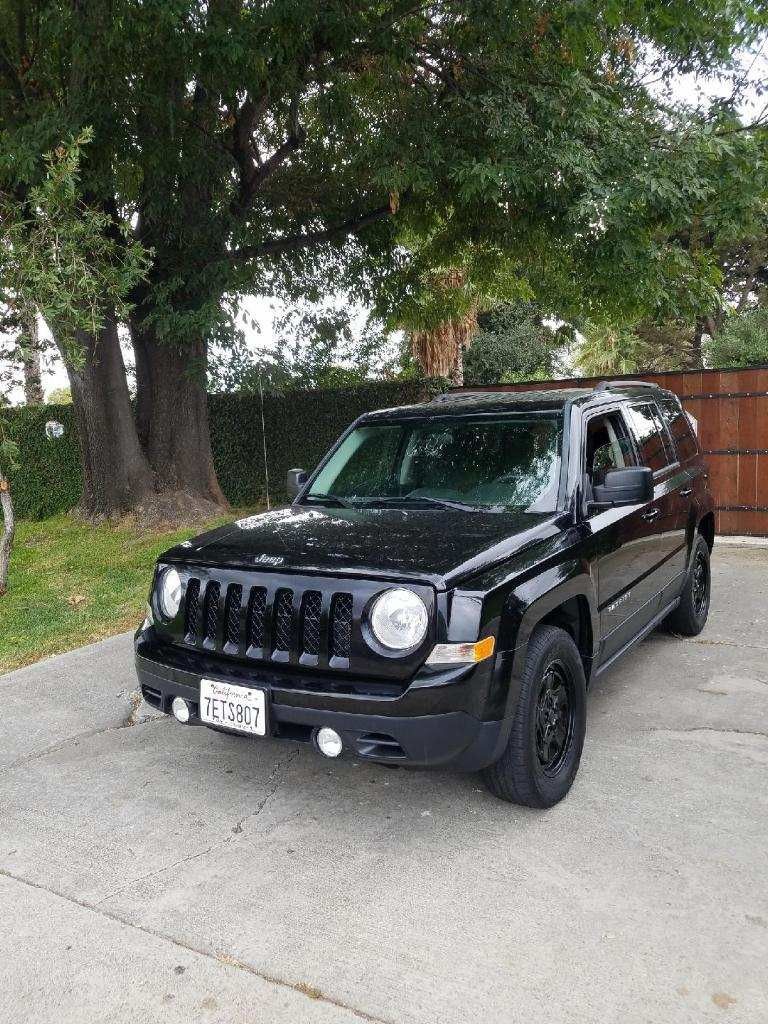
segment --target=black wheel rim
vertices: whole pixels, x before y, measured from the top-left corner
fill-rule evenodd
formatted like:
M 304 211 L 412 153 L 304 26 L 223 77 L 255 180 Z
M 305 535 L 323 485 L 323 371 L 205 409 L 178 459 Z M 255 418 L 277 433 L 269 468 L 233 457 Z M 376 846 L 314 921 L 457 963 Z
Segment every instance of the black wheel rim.
M 557 774 L 564 762 L 570 746 L 574 729 L 574 713 L 573 686 L 569 674 L 560 662 L 554 661 L 548 665 L 543 675 L 537 701 L 535 721 L 535 735 L 536 751 L 540 768 L 548 777 Z
M 693 568 L 692 589 L 692 598 L 694 610 L 697 618 L 701 618 L 707 608 L 709 585 L 709 577 L 707 561 L 703 553 L 699 552 L 696 557 Z

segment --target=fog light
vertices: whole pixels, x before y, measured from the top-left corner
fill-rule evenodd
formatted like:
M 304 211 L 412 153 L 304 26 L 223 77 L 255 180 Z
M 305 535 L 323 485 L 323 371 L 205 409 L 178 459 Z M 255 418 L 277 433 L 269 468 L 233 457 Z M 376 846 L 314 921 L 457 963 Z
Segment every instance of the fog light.
M 187 724 L 191 716 L 191 706 L 186 700 L 178 696 L 172 700 L 172 712 L 177 721 L 183 724 Z
M 341 753 L 343 744 L 340 735 L 333 729 L 326 727 L 322 727 L 317 731 L 315 739 L 318 748 L 323 755 L 330 758 L 338 757 Z

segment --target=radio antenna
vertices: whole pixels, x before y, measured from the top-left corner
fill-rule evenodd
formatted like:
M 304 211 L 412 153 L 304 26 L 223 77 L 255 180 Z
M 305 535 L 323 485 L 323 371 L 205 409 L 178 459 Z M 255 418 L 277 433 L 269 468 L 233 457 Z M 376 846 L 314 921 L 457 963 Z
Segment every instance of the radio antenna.
M 271 510 L 269 487 L 269 478 L 268 465 L 267 446 L 265 425 L 264 404 L 261 367 L 258 372 L 261 420 L 263 444 L 263 452 L 267 511 Z

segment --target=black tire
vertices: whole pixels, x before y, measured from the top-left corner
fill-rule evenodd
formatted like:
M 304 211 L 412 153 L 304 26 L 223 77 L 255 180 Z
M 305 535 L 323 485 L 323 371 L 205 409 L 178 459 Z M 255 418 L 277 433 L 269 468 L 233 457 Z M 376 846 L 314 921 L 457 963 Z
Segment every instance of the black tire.
M 706 623 L 709 611 L 711 587 L 710 554 L 708 545 L 702 534 L 697 534 L 694 544 L 690 567 L 678 607 L 669 615 L 665 623 L 671 631 L 684 636 L 696 636 L 702 631 Z
M 570 789 L 578 769 L 586 731 L 586 682 L 579 651 L 570 636 L 562 629 L 552 626 L 543 626 L 536 629 L 530 638 L 517 708 L 506 748 L 498 761 L 482 772 L 483 780 L 491 793 L 503 800 L 536 808 L 549 808 L 564 798 Z M 556 696 L 565 689 L 567 696 L 567 708 L 563 709 L 562 701 Z M 562 727 L 565 718 L 565 735 Z

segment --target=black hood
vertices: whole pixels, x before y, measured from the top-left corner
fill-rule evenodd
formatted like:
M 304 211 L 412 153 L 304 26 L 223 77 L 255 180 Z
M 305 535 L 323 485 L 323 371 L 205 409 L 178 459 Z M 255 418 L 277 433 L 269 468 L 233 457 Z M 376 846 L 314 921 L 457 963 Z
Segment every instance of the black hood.
M 168 551 L 162 560 L 235 568 L 315 572 L 396 579 L 409 578 L 446 586 L 513 555 L 522 548 L 557 533 L 554 514 L 468 512 L 438 509 L 423 510 L 328 508 L 311 508 L 295 506 L 248 517 L 200 536 Z

